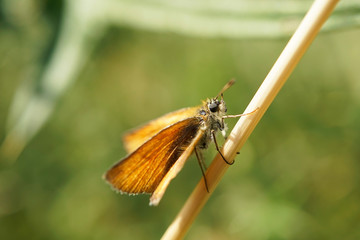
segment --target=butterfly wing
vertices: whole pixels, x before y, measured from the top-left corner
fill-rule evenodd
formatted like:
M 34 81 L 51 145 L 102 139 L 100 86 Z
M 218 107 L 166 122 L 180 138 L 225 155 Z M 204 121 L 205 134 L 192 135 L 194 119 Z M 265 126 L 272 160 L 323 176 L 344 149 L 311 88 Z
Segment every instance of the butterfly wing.
M 200 140 L 203 136 L 204 132 L 201 128 L 195 136 L 192 141 L 186 148 L 185 150 L 178 159 L 173 165 L 163 178 L 153 193 L 150 199 L 150 205 L 158 206 L 156 205 L 158 205 L 166 190 L 170 182 L 173 178 L 175 178 L 178 173 L 183 167 L 186 161 L 192 153 L 194 149 Z
M 156 193 L 156 195 L 150 203 L 152 205 L 157 205 L 170 182 L 181 169 L 185 162 L 191 154 L 194 148 L 203 135 L 203 132 L 200 127 L 201 123 L 201 118 L 192 117 L 176 123 L 162 130 L 157 134 L 138 148 L 132 153 L 116 164 L 105 174 L 105 178 L 113 187 L 121 192 L 130 194 L 147 193 Z
M 184 108 L 177 111 L 172 112 L 153 120 L 148 123 L 125 134 L 123 138 L 124 145 L 127 152 L 130 153 L 137 149 L 139 147 L 146 141 L 155 135 L 163 129 L 175 123 L 194 116 L 198 114 L 199 107 L 192 107 L 188 108 Z

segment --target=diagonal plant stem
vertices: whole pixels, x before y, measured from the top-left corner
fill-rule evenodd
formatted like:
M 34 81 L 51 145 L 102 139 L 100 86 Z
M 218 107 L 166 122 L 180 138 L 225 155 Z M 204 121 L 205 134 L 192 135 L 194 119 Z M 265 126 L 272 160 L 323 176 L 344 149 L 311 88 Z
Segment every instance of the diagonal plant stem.
M 319 31 L 321 27 L 330 15 L 339 0 L 316 0 L 313 4 L 294 34 L 288 43 L 265 79 L 244 112 L 250 112 L 257 108 L 260 108 L 253 114 L 240 118 L 226 141 L 222 150 L 225 158 L 231 161 L 235 158 L 236 154 L 242 147 L 281 88 Z M 198 184 L 177 216 L 162 237 L 162 239 L 182 239 L 198 214 L 212 193 L 229 166 L 222 159 L 218 153 L 206 173 L 210 193 L 207 193 L 202 179 Z

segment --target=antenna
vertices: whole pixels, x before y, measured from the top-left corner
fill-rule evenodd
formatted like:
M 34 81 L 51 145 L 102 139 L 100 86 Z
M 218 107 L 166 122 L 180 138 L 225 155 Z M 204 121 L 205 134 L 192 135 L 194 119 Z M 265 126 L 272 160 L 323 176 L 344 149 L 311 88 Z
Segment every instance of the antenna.
M 222 89 L 216 97 L 217 99 L 220 95 L 221 97 L 225 91 L 229 88 L 235 83 L 235 79 L 231 79 Z

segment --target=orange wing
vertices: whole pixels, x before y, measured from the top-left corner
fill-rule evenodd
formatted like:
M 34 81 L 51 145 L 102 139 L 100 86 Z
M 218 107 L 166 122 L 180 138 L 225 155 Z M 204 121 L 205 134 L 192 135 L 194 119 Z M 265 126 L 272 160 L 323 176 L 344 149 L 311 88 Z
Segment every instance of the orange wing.
M 145 142 L 163 129 L 175 123 L 183 120 L 189 118 L 194 117 L 198 113 L 199 107 L 191 107 L 189 108 L 184 108 L 177 111 L 172 112 L 162 116 L 136 129 L 131 131 L 124 135 L 123 140 L 126 151 L 129 153 L 133 152 L 135 150 Z
M 164 129 L 142 145 L 135 151 L 116 164 L 106 173 L 105 178 L 113 187 L 121 192 L 130 194 L 147 193 L 153 193 L 157 196 L 152 196 L 150 204 L 157 205 L 170 182 L 181 169 L 183 165 L 193 151 L 194 148 L 203 135 L 203 131 L 200 128 L 201 119 L 193 117 L 176 123 Z M 179 158 L 182 161 L 178 162 Z

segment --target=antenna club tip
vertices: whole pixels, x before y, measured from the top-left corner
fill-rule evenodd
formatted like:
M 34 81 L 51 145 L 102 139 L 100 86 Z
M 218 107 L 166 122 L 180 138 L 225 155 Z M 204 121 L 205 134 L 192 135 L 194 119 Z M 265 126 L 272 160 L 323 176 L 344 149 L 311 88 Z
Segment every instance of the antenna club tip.
M 223 96 L 223 92 L 224 92 L 229 88 L 235 83 L 235 79 L 234 78 L 232 79 L 228 82 L 226 84 L 219 93 L 216 97 L 217 99 L 219 96 Z

